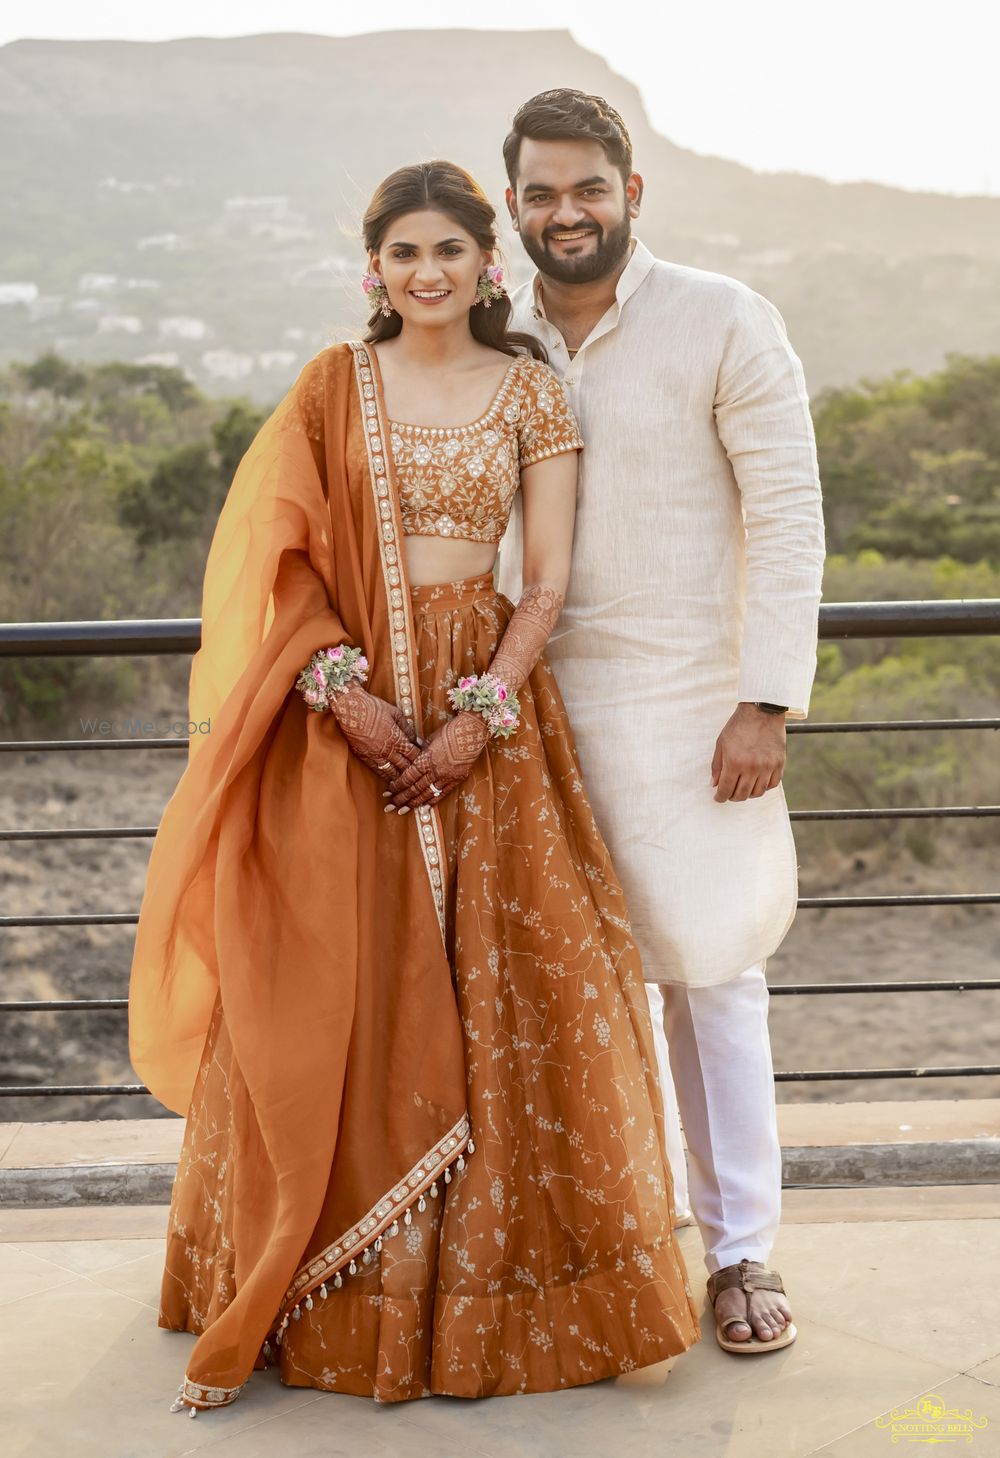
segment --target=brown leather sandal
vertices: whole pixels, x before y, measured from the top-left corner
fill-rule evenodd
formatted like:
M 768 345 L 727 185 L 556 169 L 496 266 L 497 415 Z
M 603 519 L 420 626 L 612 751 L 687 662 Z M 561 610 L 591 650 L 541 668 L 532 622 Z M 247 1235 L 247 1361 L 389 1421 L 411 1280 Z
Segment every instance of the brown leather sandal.
M 717 1296 L 726 1289 L 740 1287 L 746 1295 L 746 1317 L 735 1316 L 717 1322 L 716 1333 L 718 1343 L 724 1350 L 735 1353 L 750 1353 L 770 1352 L 786 1347 L 795 1340 L 798 1331 L 790 1321 L 779 1334 L 766 1342 L 755 1335 L 750 1317 L 751 1293 L 755 1290 L 771 1290 L 786 1294 L 779 1273 L 765 1269 L 762 1263 L 744 1259 L 738 1264 L 727 1266 L 709 1276 L 708 1295 L 714 1309 Z M 727 1334 L 729 1328 L 737 1324 L 748 1324 L 751 1330 L 750 1338 L 743 1341 L 731 1340 Z

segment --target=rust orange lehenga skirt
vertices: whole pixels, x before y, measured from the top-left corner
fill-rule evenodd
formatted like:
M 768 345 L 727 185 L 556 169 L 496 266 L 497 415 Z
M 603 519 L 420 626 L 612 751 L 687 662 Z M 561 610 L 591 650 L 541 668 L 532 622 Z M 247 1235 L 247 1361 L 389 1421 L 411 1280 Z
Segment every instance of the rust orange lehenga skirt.
M 543 657 L 520 694 L 523 722 L 511 740 L 491 742 L 468 778 L 440 804 L 446 863 L 446 943 L 461 1023 L 472 1146 L 391 1225 L 350 1272 L 312 1291 L 279 1333 L 266 1342 L 256 1366 L 278 1365 L 283 1383 L 399 1401 L 437 1393 L 468 1397 L 553 1390 L 598 1380 L 677 1355 L 699 1339 L 699 1324 L 681 1253 L 672 1236 L 673 1198 L 645 993 L 622 893 L 586 798 L 568 719 L 553 675 Z M 217 1000 L 196 1083 L 172 1204 L 159 1325 L 202 1333 L 233 1296 L 240 1237 L 229 1206 L 232 1050 L 221 1003 Z M 426 735 L 450 716 L 446 686 L 487 667 L 513 609 L 486 576 L 441 586 L 409 589 Z M 385 1097 L 407 1099 L 408 1089 L 394 1085 L 392 1048 L 385 1049 Z M 381 1138 L 378 1109 L 371 1111 L 370 1140 Z

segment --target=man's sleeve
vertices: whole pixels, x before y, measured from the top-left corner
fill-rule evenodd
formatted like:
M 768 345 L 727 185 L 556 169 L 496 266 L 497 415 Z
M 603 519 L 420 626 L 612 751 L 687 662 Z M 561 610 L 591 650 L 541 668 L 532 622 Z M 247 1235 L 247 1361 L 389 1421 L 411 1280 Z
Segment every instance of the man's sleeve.
M 817 632 L 825 543 L 815 440 L 802 366 L 789 343 L 781 316 L 771 303 L 746 288 L 735 293 L 734 306 L 718 375 L 714 408 L 718 432 L 733 468 L 741 496 L 746 536 L 746 608 L 738 693 L 739 701 L 762 701 L 788 705 L 790 718 L 806 718 L 816 665 Z

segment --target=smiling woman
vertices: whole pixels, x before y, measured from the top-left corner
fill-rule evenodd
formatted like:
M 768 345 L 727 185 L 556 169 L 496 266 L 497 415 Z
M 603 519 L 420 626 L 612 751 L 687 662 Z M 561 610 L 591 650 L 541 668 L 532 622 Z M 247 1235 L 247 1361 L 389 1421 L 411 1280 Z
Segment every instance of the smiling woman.
M 188 1122 L 172 1198 L 160 1325 L 198 1334 L 176 1405 L 195 1411 L 232 1403 L 256 1367 L 278 1365 L 283 1382 L 398 1401 L 440 1392 L 464 1397 L 562 1389 L 660 1361 L 698 1340 L 696 1307 L 672 1233 L 674 1210 L 649 1012 L 622 891 L 586 798 L 571 730 L 544 649 L 560 613 L 570 568 L 580 435 L 559 380 L 530 336 L 507 334 L 510 305 L 491 267 L 494 213 L 471 177 L 445 162 L 397 172 L 379 191 L 365 223 L 370 267 L 393 312 L 376 311 L 366 343 L 330 347 L 311 362 L 243 458 L 220 518 L 206 570 L 202 645 L 191 671 L 191 715 L 214 731 L 194 752 L 156 834 L 137 934 L 129 1005 L 135 1071 Z M 495 591 L 490 569 L 517 494 L 524 500 L 523 590 L 516 605 Z M 294 692 L 304 664 L 355 647 L 368 667 L 317 705 Z

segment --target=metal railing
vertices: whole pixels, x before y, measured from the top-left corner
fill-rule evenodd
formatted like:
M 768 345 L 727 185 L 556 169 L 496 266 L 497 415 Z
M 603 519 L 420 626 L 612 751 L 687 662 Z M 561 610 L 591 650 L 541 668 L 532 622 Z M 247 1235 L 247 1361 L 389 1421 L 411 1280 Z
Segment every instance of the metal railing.
M 192 619 L 0 625 L 0 657 L 193 654 L 200 645 L 200 620 Z M 867 639 L 888 637 L 1000 635 L 1000 600 L 986 600 L 830 604 L 820 607 L 819 639 Z M 1000 979 L 956 979 L 777 985 L 769 988 L 772 996 L 840 995 L 933 992 L 957 993 L 1000 990 Z M 825 821 L 976 818 L 1000 816 L 1000 805 L 827 809 L 790 811 L 792 821 Z M 848 723 L 790 722 L 788 734 L 822 734 L 1000 730 L 1000 718 L 868 721 Z M 1000 1063 L 941 1067 L 776 1071 L 776 1082 L 839 1081 L 1000 1075 Z M 895 908 L 1000 904 L 1000 892 L 923 895 L 891 895 L 799 898 L 800 909 Z M 187 739 L 165 738 L 0 741 L 0 752 L 63 752 L 79 750 L 187 750 Z M 156 826 L 0 830 L 0 841 L 153 838 Z M 0 1086 L 0 1097 L 149 1095 L 141 1084 Z M 0 928 L 137 924 L 138 913 L 97 913 L 0 917 Z M 0 1001 L 0 1013 L 61 1012 L 127 1010 L 128 998 Z

